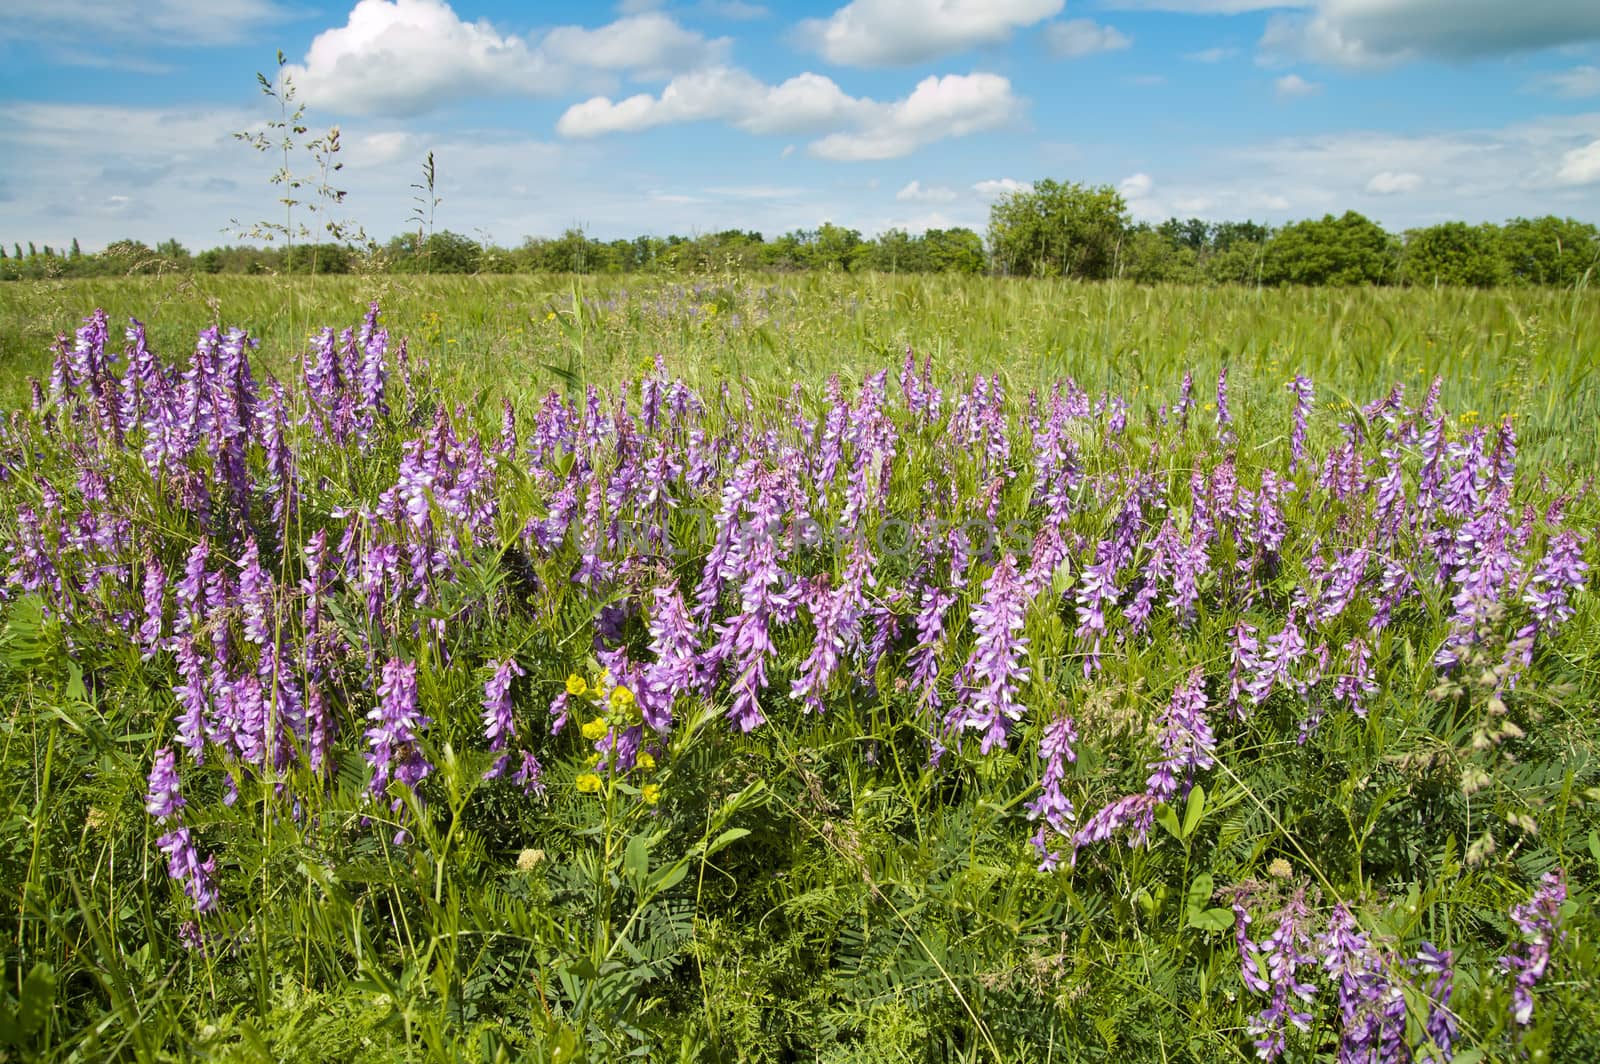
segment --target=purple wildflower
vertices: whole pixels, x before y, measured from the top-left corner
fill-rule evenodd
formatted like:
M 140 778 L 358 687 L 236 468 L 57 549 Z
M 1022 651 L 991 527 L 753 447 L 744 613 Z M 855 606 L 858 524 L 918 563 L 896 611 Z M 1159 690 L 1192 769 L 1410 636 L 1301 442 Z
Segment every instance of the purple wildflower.
M 1258 1056 L 1265 1061 L 1277 1060 L 1287 1048 L 1287 1033 L 1290 1025 L 1302 1031 L 1309 1029 L 1311 1016 L 1298 1005 L 1309 1002 L 1315 993 L 1315 987 L 1300 978 L 1299 970 L 1314 963 L 1310 950 L 1312 945 L 1308 927 L 1310 912 L 1302 890 L 1296 890 L 1275 915 L 1276 926 L 1271 936 L 1256 949 L 1265 969 L 1265 980 L 1247 981 L 1253 990 L 1272 995 L 1269 1004 L 1250 1021 L 1249 1032 L 1257 1037 L 1255 1043 Z
M 1292 474 L 1304 463 L 1304 449 L 1308 418 L 1314 406 L 1314 387 L 1310 378 L 1297 374 L 1288 386 L 1295 398 L 1291 436 L 1291 459 L 1289 469 Z
M 524 676 L 525 672 L 514 657 L 508 656 L 498 665 L 490 679 L 485 683 L 483 700 L 485 735 L 489 742 L 491 751 L 498 752 L 504 749 L 508 738 L 515 738 L 516 732 L 512 711 L 510 688 L 515 677 Z
M 1205 713 L 1207 703 L 1203 667 L 1196 666 L 1185 680 L 1175 688 L 1169 704 L 1160 721 L 1159 741 L 1164 757 L 1148 766 L 1153 771 L 1147 782 L 1147 792 L 1160 803 L 1188 794 L 1196 773 L 1213 767 L 1216 742 Z M 1182 776 L 1181 787 L 1178 778 L 1179 772 Z
M 158 750 L 148 780 L 149 789 L 145 809 L 159 823 L 176 822 L 186 802 L 180 793 L 180 780 L 177 772 L 175 752 L 170 747 L 165 746 Z
M 1017 573 L 1015 558 L 1007 553 L 985 583 L 983 599 L 971 613 L 977 641 L 964 670 L 970 678 L 962 690 L 959 702 L 946 717 L 946 727 L 984 729 L 981 751 L 986 754 L 997 744 L 1004 746 L 1011 724 L 1021 717 L 1023 709 L 1016 701 L 1019 685 L 1030 673 L 1020 662 L 1028 641 L 1020 635 L 1024 625 L 1026 603 Z
M 179 827 L 157 839 L 157 846 L 168 858 L 168 873 L 170 878 L 182 884 L 185 892 L 193 902 L 197 913 L 204 914 L 214 911 L 219 905 L 219 895 L 215 880 L 216 861 L 214 856 L 201 861 L 189 828 Z
M 1565 932 L 1558 930 L 1561 906 L 1566 901 L 1566 883 L 1563 869 L 1557 869 L 1545 875 L 1529 901 L 1514 906 L 1510 912 L 1511 920 L 1521 932 L 1522 938 L 1499 962 L 1501 970 L 1513 976 L 1512 1001 L 1512 1018 L 1518 1025 L 1527 1026 L 1531 1023 L 1534 1006 L 1533 989 L 1546 974 L 1554 945 L 1565 940 Z
M 392 658 L 383 666 L 381 683 L 378 689 L 378 703 L 366 716 L 374 724 L 364 733 L 371 749 L 363 757 L 374 768 L 369 790 L 374 797 L 381 798 L 387 795 L 390 781 L 398 781 L 413 790 L 434 768 L 421 752 L 419 734 L 431 721 L 418 708 L 415 663 Z M 404 802 L 397 796 L 390 806 L 397 812 Z
M 1061 790 L 1067 763 L 1077 760 L 1073 745 L 1078 739 L 1072 719 L 1064 715 L 1047 725 L 1040 743 L 1039 755 L 1044 764 L 1040 795 L 1027 806 L 1029 820 L 1043 819 L 1032 841 L 1041 859 L 1039 871 L 1054 871 L 1062 855 L 1049 845 L 1047 828 L 1059 836 L 1070 838 L 1072 822 L 1077 818 L 1072 803 Z

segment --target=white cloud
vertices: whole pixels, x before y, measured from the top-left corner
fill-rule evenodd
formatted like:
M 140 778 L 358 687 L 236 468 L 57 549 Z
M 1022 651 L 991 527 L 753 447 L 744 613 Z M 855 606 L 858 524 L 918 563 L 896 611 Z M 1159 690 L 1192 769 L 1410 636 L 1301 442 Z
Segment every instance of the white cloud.
M 1556 182 L 1566 185 L 1584 185 L 1600 182 L 1600 139 L 1596 139 L 1585 146 L 1565 152 L 1555 176 Z
M 1600 5 L 1591 0 L 1522 0 L 1516 4 L 1500 0 L 1317 0 L 1307 15 L 1273 15 L 1261 40 L 1262 56 L 1268 61 L 1308 60 L 1350 67 L 1380 67 L 1425 57 L 1461 60 L 1555 47 L 1600 39 Z
M 981 199 L 988 200 L 996 200 L 1004 196 L 1019 192 L 1031 192 L 1033 187 L 1032 183 L 1020 181 L 1007 177 L 1005 178 L 985 180 L 975 183 L 972 187 Z
M 897 192 L 895 200 L 904 202 L 945 203 L 954 201 L 957 195 L 953 189 L 941 186 L 922 186 L 919 180 L 913 180 Z
M 1146 173 L 1140 172 L 1129 176 L 1119 183 L 1116 190 L 1127 200 L 1146 198 L 1154 191 L 1154 180 Z
M 1102 52 L 1127 49 L 1133 40 L 1112 26 L 1098 24 L 1090 19 L 1074 19 L 1068 21 L 1052 23 L 1046 26 L 1043 34 L 1046 46 L 1051 54 L 1059 58 L 1078 58 Z
M 890 104 L 875 104 L 859 131 L 830 134 L 809 146 L 813 155 L 840 161 L 882 160 L 904 156 L 922 146 L 949 137 L 958 137 L 1001 127 L 1012 122 L 1020 110 L 1022 102 L 1012 94 L 1010 80 L 992 73 L 924 77 L 906 99 Z
M 1063 0 L 855 0 L 825 19 L 802 20 L 796 32 L 801 43 L 833 63 L 851 66 L 871 66 L 912 64 L 1008 40 L 1014 30 L 1054 17 L 1063 8 Z
M 1278 96 L 1286 98 L 1301 97 L 1313 95 L 1321 91 L 1321 84 L 1308 81 L 1297 74 L 1290 74 L 1279 78 L 1274 83 L 1275 91 Z
M 1124 200 L 1132 217 L 1140 221 L 1154 221 L 1165 217 L 1172 212 L 1155 197 L 1155 182 L 1147 173 L 1138 172 L 1123 179 L 1117 186 L 1117 190 Z
M 233 43 L 248 40 L 264 26 L 291 18 L 291 10 L 271 0 L 148 0 L 134 5 L 120 0 L 53 0 L 43 3 L 22 3 L 10 6 L 0 24 L 0 38 L 71 39 L 83 45 L 82 33 L 91 33 L 94 48 L 81 54 L 87 66 L 103 47 L 129 41 L 197 46 Z
M 358 0 L 345 25 L 317 35 L 302 62 L 285 68 L 306 101 L 343 112 L 407 115 L 422 113 L 438 104 L 470 97 L 505 95 L 553 96 L 588 83 L 603 73 L 625 72 L 636 78 L 659 79 L 718 60 L 727 51 L 727 39 L 709 40 L 676 24 L 668 15 L 652 12 L 630 15 L 595 30 L 572 26 L 554 28 L 541 40 L 500 33 L 488 21 L 464 22 L 445 0 Z
M 835 130 L 808 146 L 813 156 L 844 161 L 879 160 L 903 156 L 926 144 L 998 127 L 1011 121 L 1021 106 L 1006 78 L 984 73 L 924 78 L 906 99 L 889 103 L 847 96 L 830 78 L 808 72 L 771 87 L 738 68 L 718 67 L 674 78 L 658 96 L 641 94 L 618 101 L 601 96 L 570 107 L 557 122 L 557 131 L 567 137 L 584 138 L 684 122 L 718 120 L 753 134 L 799 133 Z
M 1410 171 L 1398 171 L 1384 170 L 1376 174 L 1366 183 L 1365 190 L 1372 195 L 1392 195 L 1413 192 L 1420 188 L 1424 182 L 1421 175 Z
M 1584 65 L 1567 70 L 1547 75 L 1535 81 L 1535 86 L 1556 95 L 1568 98 L 1582 98 L 1600 95 L 1600 66 Z
M 708 120 L 726 121 L 745 131 L 759 134 L 820 132 L 864 114 L 874 104 L 847 96 L 830 78 L 808 72 L 774 86 L 766 85 L 744 70 L 728 67 L 714 67 L 673 78 L 658 96 L 639 94 L 619 101 L 597 96 L 567 109 L 557 122 L 557 131 L 564 136 L 582 138 L 642 130 L 668 124 Z
M 1132 10 L 1158 11 L 1200 15 L 1232 15 L 1269 9 L 1295 8 L 1308 6 L 1313 0 L 1111 0 L 1104 6 Z
M 1190 61 L 1209 64 L 1223 62 L 1238 55 L 1238 49 L 1230 47 L 1213 47 L 1207 49 L 1185 54 L 1184 58 Z

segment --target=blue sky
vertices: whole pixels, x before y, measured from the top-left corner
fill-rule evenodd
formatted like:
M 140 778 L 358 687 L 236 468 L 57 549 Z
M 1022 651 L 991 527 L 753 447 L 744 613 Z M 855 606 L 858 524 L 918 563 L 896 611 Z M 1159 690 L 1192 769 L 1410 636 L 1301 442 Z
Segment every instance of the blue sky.
M 268 178 L 277 164 L 232 137 L 274 114 L 254 81 L 282 49 L 313 134 L 337 123 L 342 133 L 346 216 L 381 238 L 405 230 L 424 156 L 436 153 L 440 227 L 506 244 L 580 225 L 599 238 L 754 227 L 769 235 L 830 221 L 864 230 L 983 225 L 994 196 L 1041 177 L 1119 186 L 1137 219 L 1175 215 L 1279 222 L 1354 208 L 1392 227 L 1556 212 L 1600 222 L 1600 1 L 1582 0 L 864 0 L 834 5 L 729 0 L 627 1 L 614 6 L 430 0 L 143 0 L 59 0 L 15 5 L 0 16 L 0 240 L 100 247 L 114 238 L 177 239 L 194 248 L 239 241 L 233 226 L 282 215 Z

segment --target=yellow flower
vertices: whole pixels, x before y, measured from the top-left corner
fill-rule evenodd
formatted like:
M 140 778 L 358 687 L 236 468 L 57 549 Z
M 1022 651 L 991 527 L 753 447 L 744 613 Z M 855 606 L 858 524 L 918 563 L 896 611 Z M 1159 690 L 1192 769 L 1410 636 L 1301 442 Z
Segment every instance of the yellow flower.
M 632 693 L 627 687 L 619 685 L 612 690 L 609 700 L 612 710 L 622 710 L 633 704 L 634 698 Z
M 647 752 L 640 752 L 637 756 L 635 761 L 636 767 L 644 771 L 648 771 L 653 770 L 656 766 L 656 762 L 653 756 Z
M 647 784 L 642 787 L 641 792 L 643 799 L 647 804 L 654 805 L 659 801 L 661 791 L 661 787 L 656 784 Z
M 583 737 L 592 741 L 602 738 L 608 732 L 608 726 L 605 720 L 601 718 L 596 718 L 584 724 L 581 729 Z
M 555 320 L 557 316 L 555 312 L 552 311 L 547 313 L 546 321 L 551 321 Z
M 576 787 L 580 793 L 592 794 L 600 792 L 602 782 L 599 776 L 593 773 L 583 773 L 576 778 Z
M 580 697 L 585 694 L 587 687 L 586 681 L 581 675 L 573 673 L 566 679 L 565 686 L 568 694 L 575 697 Z

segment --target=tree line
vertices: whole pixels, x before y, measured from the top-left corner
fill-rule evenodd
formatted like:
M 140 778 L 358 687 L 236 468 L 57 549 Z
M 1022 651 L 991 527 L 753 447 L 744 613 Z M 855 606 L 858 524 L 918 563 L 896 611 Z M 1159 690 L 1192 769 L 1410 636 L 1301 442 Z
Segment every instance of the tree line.
M 223 246 L 192 253 L 173 239 L 151 247 L 135 241 L 118 241 L 99 253 L 83 253 L 75 239 L 68 249 L 0 244 L 0 280 L 186 272 L 254 274 L 432 273 L 453 274 L 801 271 L 982 274 L 1130 280 L 1145 283 L 1280 285 L 1545 286 L 1570 287 L 1583 282 L 1600 266 L 1600 231 L 1592 223 L 1552 216 L 1476 225 L 1453 221 L 1392 234 L 1355 211 L 1273 227 L 1258 223 L 1172 218 L 1158 224 L 1132 222 L 1125 199 L 1112 187 L 1044 181 L 1006 194 L 992 206 L 986 235 L 965 228 L 931 229 L 916 235 L 895 228 L 871 238 L 833 223 L 768 239 L 759 232 L 733 229 L 695 236 L 645 236 L 603 242 L 573 228 L 558 237 L 528 237 L 513 249 L 447 231 L 403 233 L 384 244 L 321 243 L 286 246 Z

